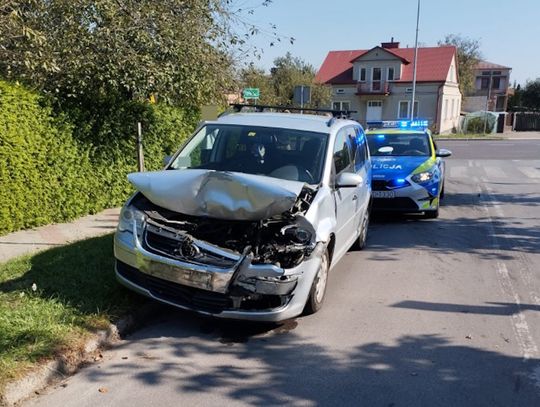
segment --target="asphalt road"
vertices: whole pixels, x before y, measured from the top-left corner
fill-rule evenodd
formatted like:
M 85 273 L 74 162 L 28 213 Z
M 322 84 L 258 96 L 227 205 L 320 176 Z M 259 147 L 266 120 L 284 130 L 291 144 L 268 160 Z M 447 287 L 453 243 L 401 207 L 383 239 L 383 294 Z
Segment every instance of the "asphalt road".
M 348 253 L 331 275 L 325 306 L 320 313 L 273 326 L 218 321 L 163 307 L 152 323 L 104 354 L 103 360 L 84 369 L 62 385 L 25 404 L 29 406 L 241 406 L 245 405 L 352 406 L 540 406 L 540 141 L 442 141 L 438 144 L 455 152 L 447 162 L 446 196 L 439 220 L 408 218 L 380 219 L 372 225 L 366 250 Z

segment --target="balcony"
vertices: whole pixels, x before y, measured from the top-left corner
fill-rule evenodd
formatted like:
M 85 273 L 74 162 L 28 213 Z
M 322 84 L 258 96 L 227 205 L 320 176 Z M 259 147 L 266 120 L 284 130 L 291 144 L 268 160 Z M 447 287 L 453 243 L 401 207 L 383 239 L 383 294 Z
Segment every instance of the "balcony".
M 373 81 L 371 82 L 359 82 L 357 86 L 357 90 L 356 95 L 390 95 L 390 87 L 388 82 L 382 81 Z

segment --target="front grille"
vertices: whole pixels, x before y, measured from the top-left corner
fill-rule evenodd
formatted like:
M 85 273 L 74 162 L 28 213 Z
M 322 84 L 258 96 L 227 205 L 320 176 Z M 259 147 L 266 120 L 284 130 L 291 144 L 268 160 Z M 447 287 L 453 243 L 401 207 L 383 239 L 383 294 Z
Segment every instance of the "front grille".
M 394 198 L 373 198 L 373 208 L 381 210 L 391 210 L 402 211 L 404 212 L 409 211 L 414 212 L 419 210 L 418 206 L 411 198 L 403 197 L 398 197 Z
M 402 188 L 410 185 L 409 181 L 404 180 L 402 181 L 398 184 L 397 180 L 372 180 L 372 190 L 379 191 L 393 190 L 398 188 Z
M 213 252 L 206 250 L 194 245 L 193 241 L 189 238 L 161 229 L 160 227 L 149 224 L 145 227 L 144 236 L 144 246 L 149 252 L 174 259 L 202 265 L 209 265 L 224 268 L 230 268 L 236 265 L 237 260 L 225 257 Z
M 147 290 L 155 297 L 178 305 L 210 312 L 217 313 L 232 307 L 232 302 L 228 296 L 224 294 L 204 290 L 179 284 L 151 276 L 141 272 L 135 268 L 117 260 L 116 265 L 118 273 L 124 278 Z

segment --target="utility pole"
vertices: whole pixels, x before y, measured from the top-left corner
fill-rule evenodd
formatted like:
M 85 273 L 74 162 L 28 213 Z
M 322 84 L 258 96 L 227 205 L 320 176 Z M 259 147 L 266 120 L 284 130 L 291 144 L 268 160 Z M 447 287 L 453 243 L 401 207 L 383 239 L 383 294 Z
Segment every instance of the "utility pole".
M 143 172 L 144 170 L 144 155 L 142 141 L 142 126 L 141 122 L 137 122 L 137 148 L 138 168 L 139 172 Z
M 410 115 L 409 115 L 411 122 L 414 118 L 414 109 L 416 89 L 416 80 L 417 68 L 418 46 L 418 37 L 419 27 L 420 5 L 420 0 L 418 0 L 417 9 L 416 35 L 415 40 L 415 46 L 413 66 L 413 74 L 412 97 L 410 111 Z
M 491 95 L 492 80 L 493 72 L 494 71 L 490 70 L 489 82 L 488 87 L 488 93 L 486 101 L 485 110 L 484 127 L 483 134 L 486 134 L 487 127 L 488 113 L 489 103 Z
M 300 113 L 303 114 L 304 100 L 304 87 L 305 86 L 301 85 L 300 100 L 301 109 Z

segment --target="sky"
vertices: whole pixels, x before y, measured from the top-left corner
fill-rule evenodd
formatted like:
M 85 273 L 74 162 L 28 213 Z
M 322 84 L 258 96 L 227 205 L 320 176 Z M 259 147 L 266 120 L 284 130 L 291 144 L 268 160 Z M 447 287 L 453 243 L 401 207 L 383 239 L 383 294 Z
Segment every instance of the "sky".
M 285 38 L 280 42 L 274 41 L 264 33 L 253 38 L 253 44 L 264 51 L 261 59 L 253 61 L 256 65 L 269 70 L 275 57 L 284 55 L 287 51 L 313 65 L 318 70 L 329 50 L 368 49 L 394 38 L 404 46 L 414 47 L 416 23 L 417 0 L 273 0 L 269 7 L 258 7 L 253 15 L 248 16 L 261 30 L 270 31 L 269 24 L 276 24 L 279 35 L 296 38 L 292 46 Z M 419 43 L 425 46 L 434 46 L 448 34 L 458 34 L 480 41 L 482 55 L 485 60 L 512 68 L 511 81 L 524 84 L 526 80 L 533 80 L 540 77 L 540 0 L 421 0 L 419 35 Z M 273 41 L 276 45 L 268 46 Z

